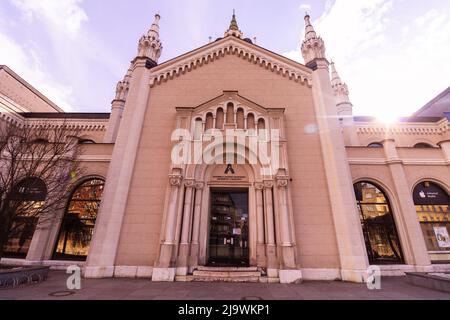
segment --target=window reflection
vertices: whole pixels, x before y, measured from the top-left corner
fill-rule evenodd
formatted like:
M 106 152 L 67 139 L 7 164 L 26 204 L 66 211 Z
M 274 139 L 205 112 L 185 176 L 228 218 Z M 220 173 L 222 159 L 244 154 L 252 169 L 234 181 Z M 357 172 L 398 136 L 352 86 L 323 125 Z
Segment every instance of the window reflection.
M 73 194 L 66 213 L 63 220 L 54 258 L 56 259 L 75 260 L 85 260 L 89 252 L 90 243 L 92 238 L 95 224 L 104 188 L 104 180 L 95 179 L 86 182 L 79 186 Z
M 370 263 L 377 264 L 400 264 L 404 262 L 403 256 L 397 231 L 389 203 L 383 192 L 375 186 L 369 183 L 362 182 L 355 185 L 355 192 L 357 199 L 358 207 L 367 250 Z
M 14 208 L 16 213 L 10 229 L 9 230 L 8 239 L 3 249 L 5 257 L 14 258 L 25 258 L 28 253 L 37 224 L 40 212 L 44 204 L 47 194 L 47 189 L 44 182 L 42 180 L 35 178 L 29 178 L 16 185 L 13 191 L 11 202 L 11 208 Z

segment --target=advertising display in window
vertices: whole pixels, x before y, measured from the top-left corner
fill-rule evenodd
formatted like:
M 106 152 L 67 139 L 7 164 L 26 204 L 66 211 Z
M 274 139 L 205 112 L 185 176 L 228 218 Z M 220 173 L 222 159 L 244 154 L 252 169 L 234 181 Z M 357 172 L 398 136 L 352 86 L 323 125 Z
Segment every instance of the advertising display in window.
M 428 251 L 450 251 L 450 241 L 449 237 L 450 229 L 450 199 L 447 193 L 442 188 L 431 182 L 425 182 L 418 185 L 414 190 L 413 196 L 415 205 Z

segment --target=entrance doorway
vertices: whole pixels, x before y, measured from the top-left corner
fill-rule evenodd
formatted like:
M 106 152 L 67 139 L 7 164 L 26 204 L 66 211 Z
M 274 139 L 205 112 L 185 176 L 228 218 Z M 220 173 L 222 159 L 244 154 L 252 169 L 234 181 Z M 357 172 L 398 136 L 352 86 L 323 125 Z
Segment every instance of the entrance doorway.
M 235 189 L 231 190 L 221 189 L 211 189 L 211 202 L 209 250 L 209 255 L 208 266 L 226 266 L 249 267 L 249 262 L 249 194 L 248 189 Z

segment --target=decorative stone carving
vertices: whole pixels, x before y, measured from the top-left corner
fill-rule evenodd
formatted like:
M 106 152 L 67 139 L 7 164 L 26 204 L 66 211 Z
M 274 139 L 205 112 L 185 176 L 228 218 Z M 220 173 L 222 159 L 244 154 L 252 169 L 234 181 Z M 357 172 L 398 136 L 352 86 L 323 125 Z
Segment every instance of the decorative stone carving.
M 277 184 L 278 188 L 287 188 L 289 183 L 289 177 L 287 176 L 279 176 L 275 179 L 277 180 Z
M 176 187 L 180 187 L 183 179 L 181 175 L 171 175 L 169 179 L 171 186 Z
M 184 183 L 185 183 L 185 187 L 188 188 L 194 188 L 195 186 L 195 180 L 191 179 L 186 179 Z
M 264 188 L 264 183 L 255 183 L 255 189 L 258 190 L 263 190 Z
M 200 191 L 204 189 L 204 183 L 202 182 L 196 182 L 195 185 L 195 189 Z
M 264 188 L 267 189 L 272 189 L 274 186 L 274 182 L 270 180 L 266 181 L 264 181 Z

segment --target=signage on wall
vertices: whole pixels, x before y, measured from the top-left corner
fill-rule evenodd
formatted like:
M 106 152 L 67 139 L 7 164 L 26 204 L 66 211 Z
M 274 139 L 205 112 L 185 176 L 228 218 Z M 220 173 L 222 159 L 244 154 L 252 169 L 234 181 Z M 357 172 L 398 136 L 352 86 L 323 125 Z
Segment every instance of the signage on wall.
M 450 204 L 450 198 L 444 190 L 438 186 L 432 183 L 425 182 L 420 184 L 415 188 L 414 193 L 414 199 L 415 205 L 445 205 Z
M 243 166 L 234 166 L 231 164 L 227 164 L 229 165 L 220 165 L 215 169 L 212 177 L 212 181 L 215 182 L 222 182 L 220 183 L 229 182 L 243 182 L 248 181 L 248 177 L 246 171 L 241 167 Z
M 450 248 L 450 239 L 448 231 L 446 227 L 434 227 L 434 231 L 438 242 L 438 246 L 441 248 Z

